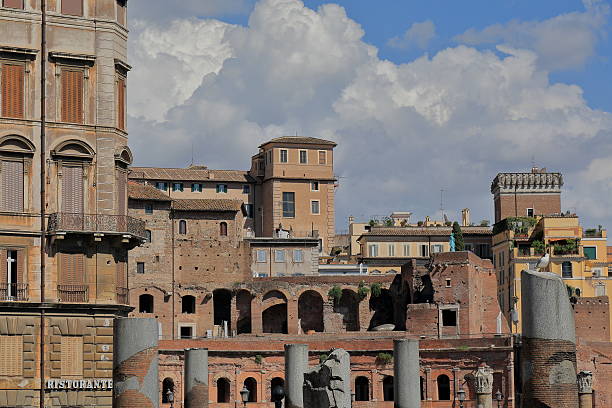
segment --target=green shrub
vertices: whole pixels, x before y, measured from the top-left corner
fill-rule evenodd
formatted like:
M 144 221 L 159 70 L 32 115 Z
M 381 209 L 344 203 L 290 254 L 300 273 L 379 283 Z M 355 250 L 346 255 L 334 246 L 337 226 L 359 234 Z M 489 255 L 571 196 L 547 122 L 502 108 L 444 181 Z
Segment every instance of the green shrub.
M 391 363 L 393 359 L 393 355 L 389 353 L 383 352 L 382 352 L 377 355 L 376 360 L 379 364 L 385 365 Z
M 381 295 L 382 291 L 382 285 L 379 283 L 375 282 L 370 285 L 370 289 L 373 297 L 378 297 Z
M 255 355 L 254 360 L 256 364 L 262 364 L 263 360 L 263 356 L 258 354 L 259 355 Z
M 327 354 L 320 354 L 319 357 L 319 363 L 321 364 L 326 360 L 328 359 L 329 355 Z
M 335 285 L 328 291 L 328 297 L 330 301 L 339 302 L 342 296 L 342 290 L 339 286 Z
M 361 281 L 359 284 L 357 293 L 360 300 L 364 300 L 368 295 L 370 291 L 370 290 L 366 285 L 364 281 Z
M 536 254 L 542 254 L 544 253 L 546 249 L 545 244 L 543 241 L 539 240 L 533 240 L 531 246 L 533 248 Z

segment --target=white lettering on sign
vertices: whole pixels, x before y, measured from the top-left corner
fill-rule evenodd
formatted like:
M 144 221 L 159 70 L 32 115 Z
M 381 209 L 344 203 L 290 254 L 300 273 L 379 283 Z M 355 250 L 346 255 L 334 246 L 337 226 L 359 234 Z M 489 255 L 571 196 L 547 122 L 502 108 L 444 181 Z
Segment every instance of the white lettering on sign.
M 46 388 L 50 390 L 109 390 L 113 388 L 113 379 L 92 379 L 76 380 L 54 379 L 48 379 L 46 382 Z

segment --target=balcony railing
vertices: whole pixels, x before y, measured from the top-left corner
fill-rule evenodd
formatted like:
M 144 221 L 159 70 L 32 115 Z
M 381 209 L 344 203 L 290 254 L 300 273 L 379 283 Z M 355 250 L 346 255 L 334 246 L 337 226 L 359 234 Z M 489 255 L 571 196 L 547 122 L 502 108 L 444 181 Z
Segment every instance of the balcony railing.
M 28 284 L 20 283 L 0 283 L 0 301 L 28 301 Z
M 129 290 L 126 288 L 117 287 L 117 303 L 122 304 L 129 304 L 128 294 Z
M 83 303 L 88 302 L 88 287 L 85 285 L 58 285 L 58 295 L 59 299 L 63 302 L 74 303 Z
M 48 229 L 49 232 L 70 232 L 93 233 L 128 234 L 144 239 L 145 237 L 145 222 L 129 216 L 121 215 L 93 214 L 71 213 L 54 213 L 49 216 Z

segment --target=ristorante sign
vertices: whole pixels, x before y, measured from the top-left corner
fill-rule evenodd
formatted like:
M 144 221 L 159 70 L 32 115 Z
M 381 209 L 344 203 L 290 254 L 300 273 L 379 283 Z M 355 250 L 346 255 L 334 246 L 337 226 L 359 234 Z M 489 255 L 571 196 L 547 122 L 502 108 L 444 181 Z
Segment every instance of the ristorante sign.
M 49 379 L 45 381 L 47 390 L 112 390 L 113 386 L 113 379 L 85 379 L 81 380 L 61 379 Z

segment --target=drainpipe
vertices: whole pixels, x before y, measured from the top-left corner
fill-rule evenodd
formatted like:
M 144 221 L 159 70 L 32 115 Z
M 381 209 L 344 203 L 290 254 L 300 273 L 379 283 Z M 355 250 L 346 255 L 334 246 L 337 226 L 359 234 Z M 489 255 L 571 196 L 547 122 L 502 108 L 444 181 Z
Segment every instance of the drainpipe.
M 40 317 L 40 365 L 39 363 L 40 377 L 39 408 L 45 408 L 45 391 L 44 387 L 45 377 L 45 314 L 44 305 L 46 298 L 45 291 L 46 243 L 46 233 L 45 229 L 46 213 L 46 147 L 46 65 L 47 55 L 46 32 L 46 0 L 41 0 L 41 54 L 40 58 L 41 64 L 41 97 L 40 101 L 41 119 L 40 142 L 40 300 L 41 304 Z

